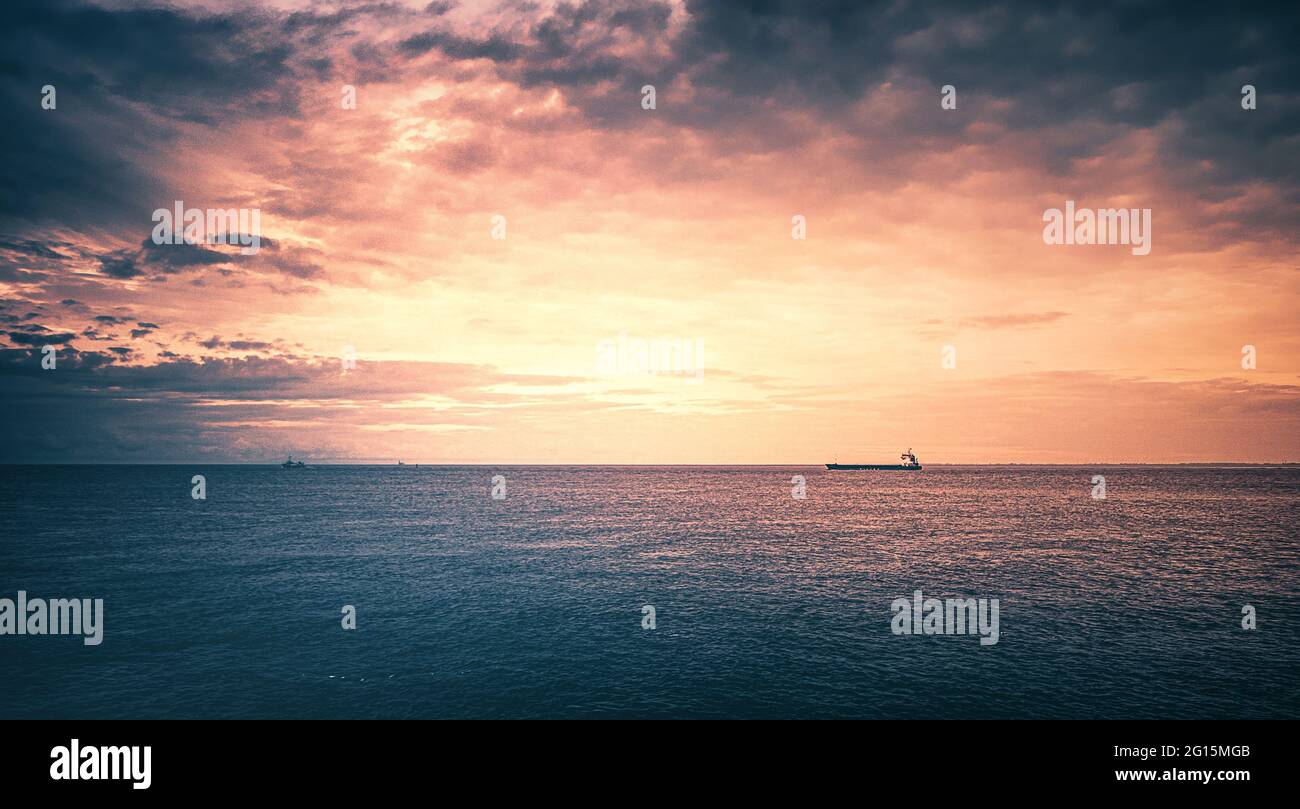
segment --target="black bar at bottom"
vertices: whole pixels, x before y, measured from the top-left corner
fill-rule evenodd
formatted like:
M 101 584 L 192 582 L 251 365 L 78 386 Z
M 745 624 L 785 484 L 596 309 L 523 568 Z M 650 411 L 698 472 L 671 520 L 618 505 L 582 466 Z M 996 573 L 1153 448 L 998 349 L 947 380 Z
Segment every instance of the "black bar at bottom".
M 814 722 L 602 722 L 182 721 L 5 721 L 0 739 L 0 768 L 6 789 L 85 797 L 113 793 L 126 797 L 153 795 L 246 796 L 290 790 L 297 795 L 337 798 L 461 784 L 494 793 L 503 788 L 588 791 L 610 778 L 627 778 L 649 792 L 682 790 L 688 778 L 745 792 L 779 786 L 823 789 L 837 783 L 870 794 L 882 787 L 913 785 L 927 792 L 1042 795 L 1041 788 L 1061 788 L 1069 794 L 1124 794 L 1181 784 L 1224 794 L 1251 784 L 1283 785 L 1281 761 L 1293 759 L 1296 748 L 1284 724 L 1237 721 L 1086 722 L 1044 721 L 937 722 L 933 721 Z

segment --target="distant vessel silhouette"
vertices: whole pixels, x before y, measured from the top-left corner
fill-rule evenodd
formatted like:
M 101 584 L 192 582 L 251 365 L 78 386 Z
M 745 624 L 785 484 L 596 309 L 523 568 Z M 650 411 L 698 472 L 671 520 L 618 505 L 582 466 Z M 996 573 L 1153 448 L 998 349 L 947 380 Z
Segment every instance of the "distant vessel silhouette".
M 826 463 L 827 470 L 896 470 L 919 471 L 923 468 L 910 448 L 907 452 L 900 454 L 901 464 L 888 464 L 884 465 L 870 464 L 850 464 Z
M 305 462 L 299 461 L 293 461 L 291 454 L 286 461 L 280 466 L 285 469 L 302 468 L 306 466 Z

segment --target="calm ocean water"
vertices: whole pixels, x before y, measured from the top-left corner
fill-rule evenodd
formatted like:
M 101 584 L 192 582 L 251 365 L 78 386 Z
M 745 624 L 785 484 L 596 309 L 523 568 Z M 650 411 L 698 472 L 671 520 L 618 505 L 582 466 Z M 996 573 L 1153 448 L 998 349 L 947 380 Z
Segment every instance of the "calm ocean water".
M 74 637 L 0 636 L 0 717 L 1077 717 L 1300 717 L 1300 469 L 929 467 L 922 473 L 835 472 L 806 467 L 309 467 L 194 466 L 0 467 L 0 596 L 104 598 L 105 642 L 90 648 Z M 1000 642 L 982 647 L 975 636 L 895 636 L 890 631 L 890 602 L 919 588 L 928 596 L 1000 599 Z M 1107 499 L 1091 498 L 1093 473 L 1106 474 Z M 206 475 L 207 500 L 191 499 L 193 474 Z M 345 603 L 357 608 L 356 631 L 339 626 Z M 791 497 L 793 474 L 807 476 L 807 499 Z M 1240 627 L 1245 603 L 1257 609 L 1258 630 Z M 490 497 L 493 474 L 506 476 L 506 499 Z M 655 606 L 657 629 L 642 629 L 642 605 Z

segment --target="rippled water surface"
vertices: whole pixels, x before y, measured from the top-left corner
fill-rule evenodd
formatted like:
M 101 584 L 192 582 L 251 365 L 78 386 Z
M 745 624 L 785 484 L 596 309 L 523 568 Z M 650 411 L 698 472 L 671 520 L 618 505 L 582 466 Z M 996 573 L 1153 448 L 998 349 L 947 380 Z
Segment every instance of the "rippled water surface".
M 1 717 L 1300 717 L 1300 469 L 928 467 L 922 472 L 828 472 L 816 468 L 330 467 L 0 467 L 0 596 L 104 598 L 105 642 L 89 648 L 75 638 L 0 636 Z M 1000 641 L 989 647 L 968 636 L 893 636 L 890 602 L 919 588 L 928 596 L 1000 599 Z M 357 606 L 357 631 L 340 628 L 345 603 Z M 207 500 L 190 498 L 193 474 L 206 475 Z M 1258 630 L 1242 630 L 1242 605 L 1257 610 Z M 1095 473 L 1106 474 L 1107 499 L 1090 497 Z M 655 606 L 657 629 L 642 630 L 642 605 Z M 506 499 L 489 496 L 495 473 L 506 476 Z M 807 479 L 807 498 L 791 497 L 791 476 Z

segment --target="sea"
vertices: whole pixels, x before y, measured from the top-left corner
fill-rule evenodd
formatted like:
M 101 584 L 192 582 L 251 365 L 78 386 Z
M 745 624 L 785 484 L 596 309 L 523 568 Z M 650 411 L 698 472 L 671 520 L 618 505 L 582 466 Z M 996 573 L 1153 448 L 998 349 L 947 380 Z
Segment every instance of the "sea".
M 0 466 L 0 599 L 103 599 L 102 643 L 88 646 L 80 635 L 0 635 L 0 718 L 1300 718 L 1300 467 L 1144 467 L 929 466 L 920 472 L 828 472 L 822 467 L 313 465 L 306 467 L 195 465 Z M 998 600 L 998 640 L 970 634 L 899 634 L 897 604 L 922 598 Z

